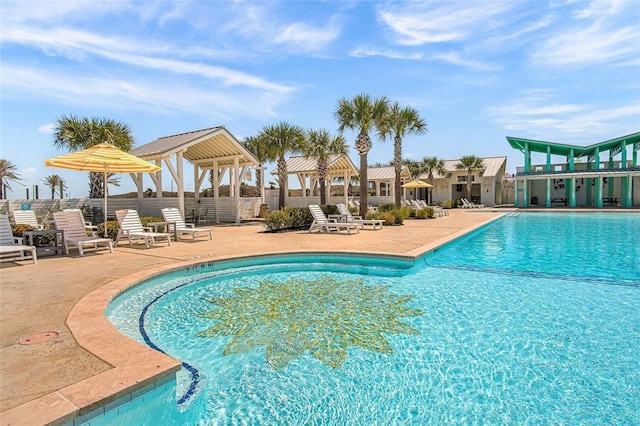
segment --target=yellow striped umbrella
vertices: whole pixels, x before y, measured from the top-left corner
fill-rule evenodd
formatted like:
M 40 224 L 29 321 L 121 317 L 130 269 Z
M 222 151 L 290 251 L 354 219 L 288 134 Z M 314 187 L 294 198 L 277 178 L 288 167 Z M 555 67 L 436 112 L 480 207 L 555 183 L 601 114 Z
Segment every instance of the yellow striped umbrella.
M 415 179 L 411 181 L 400 186 L 403 188 L 433 188 L 433 185 L 430 184 L 419 179 Z
M 107 198 L 106 193 L 108 173 L 134 173 L 145 172 L 152 173 L 160 170 L 160 167 L 121 150 L 109 143 L 102 143 L 86 149 L 70 153 L 50 159 L 44 161 L 46 166 L 65 169 L 90 172 L 102 172 L 104 177 L 104 203 L 105 237 L 107 232 L 106 226 L 107 212 Z

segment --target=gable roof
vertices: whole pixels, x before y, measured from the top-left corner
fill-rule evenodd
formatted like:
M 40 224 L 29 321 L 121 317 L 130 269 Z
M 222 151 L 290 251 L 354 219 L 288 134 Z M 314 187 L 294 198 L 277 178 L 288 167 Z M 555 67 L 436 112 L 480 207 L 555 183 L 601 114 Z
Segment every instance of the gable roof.
M 302 173 L 315 174 L 317 167 L 317 157 L 312 157 L 294 156 L 286 159 L 287 171 L 288 174 L 295 174 Z M 338 175 L 342 176 L 346 170 L 352 175 L 357 174 L 357 169 L 349 157 L 345 155 L 330 155 L 328 161 L 328 171 L 329 175 Z M 277 167 L 271 171 L 271 174 L 277 174 Z
M 386 166 L 382 167 L 367 167 L 367 178 L 369 181 L 382 180 L 395 180 L 395 168 L 392 166 Z M 411 175 L 409 169 L 404 165 L 401 170 L 401 178 L 411 179 Z
M 480 158 L 483 160 L 484 168 L 483 177 L 495 177 L 498 173 L 507 160 L 507 156 L 502 156 L 498 157 L 490 157 Z M 454 160 L 445 160 L 444 163 L 447 174 L 454 172 L 463 173 L 463 170 L 459 170 L 455 167 L 460 161 L 460 159 L 456 159 Z M 435 173 L 433 178 L 444 178 L 447 176 Z M 426 174 L 422 174 L 418 177 L 421 179 L 425 179 L 428 177 Z
M 219 166 L 228 166 L 234 164 L 234 158 L 239 158 L 240 164 L 259 165 L 259 161 L 223 126 L 209 128 L 163 137 L 133 149 L 130 153 L 146 160 L 156 160 L 168 157 L 178 152 L 182 152 L 184 158 L 192 163 L 196 163 L 202 168 L 213 167 L 213 159 L 217 159 Z

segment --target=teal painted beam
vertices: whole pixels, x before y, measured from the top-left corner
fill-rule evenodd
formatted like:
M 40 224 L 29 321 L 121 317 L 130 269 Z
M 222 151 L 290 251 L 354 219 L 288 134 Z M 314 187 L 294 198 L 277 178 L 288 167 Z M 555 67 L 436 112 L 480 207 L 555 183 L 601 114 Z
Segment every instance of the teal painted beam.
M 603 189 L 603 178 L 600 176 L 596 178 L 595 191 L 595 207 L 598 208 L 602 208 L 603 206 L 603 195 L 602 197 Z
M 551 179 L 547 177 L 546 182 L 545 200 L 545 204 L 546 208 L 550 208 L 551 206 Z

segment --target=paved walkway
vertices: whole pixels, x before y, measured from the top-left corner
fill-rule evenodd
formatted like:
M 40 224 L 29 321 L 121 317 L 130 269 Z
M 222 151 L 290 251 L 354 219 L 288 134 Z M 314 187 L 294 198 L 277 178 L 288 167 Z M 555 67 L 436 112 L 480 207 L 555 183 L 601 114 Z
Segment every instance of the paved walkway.
M 170 247 L 160 245 L 149 249 L 129 247 L 122 243 L 112 255 L 107 252 L 89 253 L 84 256 L 42 257 L 35 266 L 28 262 L 0 264 L 0 412 L 6 412 L 1 424 L 11 424 L 11 420 L 20 409 L 8 410 L 30 401 L 40 399 L 61 389 L 97 376 L 113 368 L 113 362 L 108 363 L 81 347 L 67 325 L 68 316 L 74 306 L 87 295 L 117 279 L 128 278 L 150 270 L 238 256 L 305 251 L 325 251 L 390 254 L 409 256 L 416 256 L 500 216 L 505 210 L 496 211 L 484 210 L 452 210 L 450 215 L 436 220 L 407 220 L 403 226 L 386 227 L 379 231 L 362 230 L 359 234 L 345 235 L 308 234 L 304 231 L 280 233 L 265 233 L 260 223 L 214 227 L 214 241 L 176 242 Z M 18 344 L 20 338 L 46 332 L 59 333 L 54 339 L 31 345 Z

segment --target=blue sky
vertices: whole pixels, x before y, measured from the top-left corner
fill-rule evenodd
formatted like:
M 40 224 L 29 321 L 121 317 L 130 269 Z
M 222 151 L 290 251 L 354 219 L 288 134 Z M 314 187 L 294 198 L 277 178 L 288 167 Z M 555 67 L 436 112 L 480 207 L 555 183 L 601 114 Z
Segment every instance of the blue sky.
M 222 125 L 240 139 L 257 134 L 263 126 L 283 121 L 309 128 L 338 129 L 333 114 L 339 98 L 365 93 L 389 98 L 417 109 L 428 124 L 428 134 L 404 138 L 404 157 L 418 159 L 429 155 L 451 160 L 465 155 L 508 156 L 508 172 L 523 164 L 523 155 L 509 147 L 505 135 L 585 145 L 639 131 L 640 124 L 640 0 L 550 1 L 430 1 L 416 2 L 328 1 L 94 1 L 1 1 L 0 6 L 1 67 L 0 71 L 1 157 L 15 164 L 27 187 L 39 184 L 41 198 L 51 193 L 42 182 L 47 175 L 60 174 L 66 181 L 72 198 L 88 195 L 87 174 L 44 167 L 43 160 L 66 153 L 53 147 L 52 124 L 63 115 L 111 118 L 131 125 L 137 147 L 162 136 Z M 392 160 L 392 143 L 374 140 L 368 164 Z M 111 194 L 134 190 L 130 177 L 121 176 L 122 187 L 110 189 Z M 9 198 L 24 198 L 24 188 L 14 183 Z M 358 166 L 358 155 L 353 148 L 350 156 Z M 345 133 L 351 147 L 356 134 Z M 165 178 L 165 190 L 170 189 L 170 179 Z

